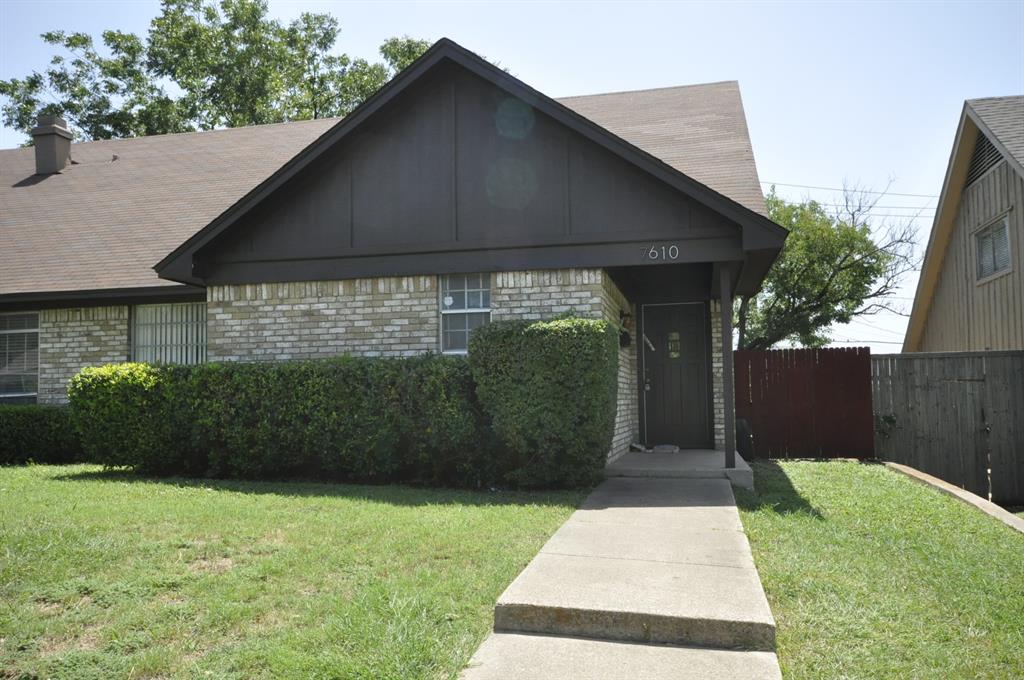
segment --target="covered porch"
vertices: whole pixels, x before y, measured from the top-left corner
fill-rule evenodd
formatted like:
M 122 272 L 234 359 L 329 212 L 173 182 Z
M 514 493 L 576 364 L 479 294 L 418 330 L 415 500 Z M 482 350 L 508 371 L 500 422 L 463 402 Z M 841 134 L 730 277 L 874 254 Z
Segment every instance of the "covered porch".
M 623 325 L 628 328 L 632 345 L 629 361 L 635 362 L 637 440 L 647 451 L 631 450 L 611 458 L 605 470 L 608 477 L 728 478 L 734 485 L 752 488 L 753 480 L 749 465 L 737 453 L 732 361 L 733 341 L 732 314 L 734 295 L 755 291 L 773 258 L 768 254 L 758 253 L 741 261 L 725 260 L 609 268 L 607 272 L 630 304 L 630 318 Z

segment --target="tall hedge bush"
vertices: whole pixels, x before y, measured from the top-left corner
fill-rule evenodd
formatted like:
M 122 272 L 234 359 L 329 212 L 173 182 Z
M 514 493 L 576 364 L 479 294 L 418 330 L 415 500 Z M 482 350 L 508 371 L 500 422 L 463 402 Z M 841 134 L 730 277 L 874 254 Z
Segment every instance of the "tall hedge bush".
M 500 474 L 505 481 L 521 486 L 577 486 L 596 482 L 600 478 L 613 437 L 617 394 L 617 333 L 612 325 L 602 320 L 565 318 L 548 321 L 509 321 L 492 323 L 474 331 L 469 344 L 469 361 L 481 405 L 491 420 L 491 426 L 502 449 Z
M 21 405 L 0 405 L 0 464 L 18 464 L 30 461 L 38 463 L 67 463 L 82 460 L 82 451 L 67 408 L 55 406 L 25 404 Z
M 462 486 L 578 486 L 599 479 L 613 434 L 616 394 L 617 336 L 610 324 L 596 320 L 563 319 L 546 322 L 497 322 L 473 332 L 469 358 L 435 355 L 401 358 L 355 358 L 257 363 L 219 363 L 182 367 L 129 363 L 82 369 L 69 387 L 72 417 L 89 459 L 111 466 L 128 466 L 145 473 L 248 478 L 298 477 L 377 482 L 403 481 Z
M 111 466 L 128 466 L 145 473 L 250 478 L 302 477 L 384 482 L 400 480 L 439 484 L 476 485 L 487 482 L 477 469 L 481 456 L 478 448 L 479 412 L 464 358 L 430 355 L 406 359 L 344 357 L 330 360 L 263 363 L 215 363 L 185 367 L 127 363 L 84 369 L 72 379 L 69 391 L 74 421 L 90 459 Z

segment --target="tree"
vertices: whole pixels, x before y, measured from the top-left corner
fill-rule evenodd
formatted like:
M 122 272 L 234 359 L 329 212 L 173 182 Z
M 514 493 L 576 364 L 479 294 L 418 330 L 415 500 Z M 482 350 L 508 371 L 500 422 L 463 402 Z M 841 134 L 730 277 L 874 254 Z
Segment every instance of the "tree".
M 152 20 L 145 41 L 134 34 L 108 30 L 102 34 L 102 51 L 88 34 L 54 31 L 42 35 L 43 40 L 59 50 L 44 71 L 0 82 L 2 124 L 29 133 L 40 113 L 63 115 L 79 139 L 101 139 L 258 124 L 347 114 L 426 50 L 430 43 L 405 36 L 388 39 L 380 48 L 381 63 L 334 53 L 340 31 L 338 20 L 329 14 L 304 13 L 286 26 L 268 16 L 267 0 L 163 0 L 160 14 Z
M 145 63 L 146 47 L 136 35 L 115 31 L 103 31 L 102 42 L 110 56 L 101 56 L 88 34 L 53 31 L 42 34 L 43 41 L 63 51 L 53 56 L 46 72 L 34 72 L 23 79 L 0 80 L 0 93 L 6 100 L 2 108 L 3 125 L 29 133 L 40 114 L 63 115 L 81 138 L 101 139 L 183 131 L 190 128 L 180 115 L 177 104 L 150 76 Z
M 784 250 L 766 277 L 761 291 L 755 297 L 745 296 L 739 300 L 737 313 L 738 345 L 740 349 L 769 349 L 777 343 L 788 340 L 809 347 L 820 347 L 829 341 L 827 331 L 835 323 L 847 323 L 856 317 L 874 314 L 884 310 L 895 311 L 888 299 L 906 274 L 918 267 L 915 255 L 915 231 L 910 222 L 881 225 L 879 229 L 871 229 L 871 212 L 883 195 L 852 189 L 845 191 L 843 207 L 833 212 L 814 200 L 792 203 L 779 198 L 773 186 L 766 198 L 769 217 L 790 231 Z

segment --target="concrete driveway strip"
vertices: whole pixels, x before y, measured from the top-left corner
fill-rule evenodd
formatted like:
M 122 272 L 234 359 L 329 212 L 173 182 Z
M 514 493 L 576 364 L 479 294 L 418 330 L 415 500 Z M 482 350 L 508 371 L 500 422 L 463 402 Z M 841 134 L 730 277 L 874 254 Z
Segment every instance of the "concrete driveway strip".
M 778 664 L 774 653 L 775 627 L 727 479 L 610 478 L 594 491 L 499 598 L 495 608 L 495 632 L 478 651 L 464 677 L 471 679 L 499 677 L 561 678 L 558 662 L 544 658 L 545 651 L 564 657 L 591 655 L 595 660 L 619 654 L 655 668 L 675 668 L 675 674 L 648 674 L 645 666 L 634 666 L 629 677 L 726 677 L 747 678 L 778 677 Z M 593 671 L 563 677 L 626 678 L 614 663 L 599 663 Z M 722 676 L 710 671 L 683 675 L 680 664 L 686 673 L 707 667 L 724 669 Z M 512 672 L 520 662 L 522 672 Z

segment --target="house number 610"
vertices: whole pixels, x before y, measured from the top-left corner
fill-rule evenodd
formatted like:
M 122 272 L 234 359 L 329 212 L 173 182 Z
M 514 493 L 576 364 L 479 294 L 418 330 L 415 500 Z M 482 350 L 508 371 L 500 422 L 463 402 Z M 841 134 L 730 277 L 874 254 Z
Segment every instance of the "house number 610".
M 652 245 L 646 252 L 646 258 L 653 260 L 676 260 L 679 256 L 679 249 L 677 245 L 673 245 L 667 246 L 663 245 L 659 247 Z

